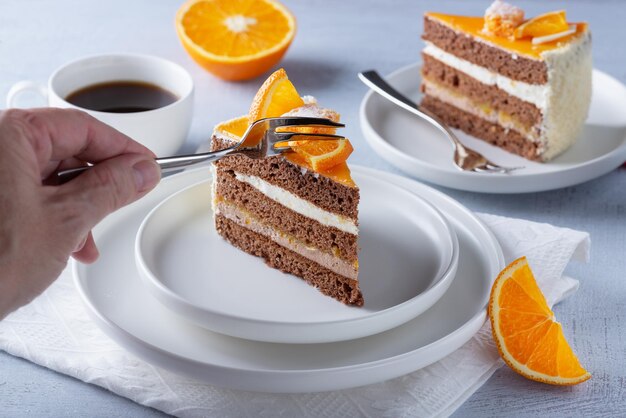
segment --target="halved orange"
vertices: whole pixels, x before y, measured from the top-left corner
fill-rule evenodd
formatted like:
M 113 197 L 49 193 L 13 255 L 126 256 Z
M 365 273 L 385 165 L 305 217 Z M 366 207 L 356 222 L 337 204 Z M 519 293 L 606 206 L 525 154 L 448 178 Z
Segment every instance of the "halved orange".
M 316 171 L 324 171 L 345 162 L 353 151 L 353 147 L 348 139 L 328 140 L 315 140 L 315 136 L 310 139 L 291 141 L 286 141 L 286 145 L 291 147 L 293 151 L 303 157 L 308 164 Z
M 504 269 L 493 284 L 488 307 L 493 336 L 503 360 L 516 372 L 530 379 L 554 385 L 575 385 L 588 379 L 592 376 L 582 366 L 564 336 L 561 324 L 557 322 L 554 315 L 536 282 L 526 258 L 522 257 L 516 260 Z
M 526 21 L 515 29 L 515 39 L 542 37 L 566 31 L 570 28 L 566 19 L 566 14 L 564 10 L 545 13 L 535 17 Z
M 177 33 L 185 49 L 197 63 L 218 77 L 228 80 L 244 80 L 258 76 L 277 64 L 285 53 L 295 36 L 296 24 L 294 16 L 280 3 L 274 0 L 189 0 L 178 9 L 175 22 Z

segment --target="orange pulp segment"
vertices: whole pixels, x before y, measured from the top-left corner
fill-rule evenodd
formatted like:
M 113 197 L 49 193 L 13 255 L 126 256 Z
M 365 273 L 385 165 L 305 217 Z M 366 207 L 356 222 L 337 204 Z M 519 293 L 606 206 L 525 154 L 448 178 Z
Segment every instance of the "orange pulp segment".
M 296 153 L 303 157 L 312 168 L 316 171 L 322 171 L 327 170 L 337 165 L 346 161 L 349 156 L 353 151 L 353 147 L 348 139 L 328 140 L 315 140 L 315 136 L 310 139 L 297 141 L 286 141 L 286 145 L 290 147 Z
M 270 75 L 257 92 L 253 100 L 249 113 L 249 124 L 260 119 L 270 117 L 278 117 L 296 108 L 303 106 L 304 102 L 293 85 L 290 81 L 284 69 L 281 68 Z
M 566 14 L 564 10 L 560 11 L 554 11 L 540 15 L 526 21 L 515 29 L 515 37 L 516 39 L 540 37 L 550 35 L 566 31 L 570 28 L 566 19 Z
M 493 336 L 502 359 L 516 372 L 530 379 L 554 385 L 575 385 L 588 379 L 592 376 L 583 368 L 564 336 L 561 324 L 556 321 L 554 315 L 536 282 L 525 256 L 512 263 L 503 270 L 493 284 L 488 307 Z
M 215 131 L 216 131 L 229 138 L 235 141 L 239 141 L 249 126 L 248 121 L 248 116 L 246 115 L 221 122 L 215 127 Z
M 274 0 L 189 0 L 179 8 L 175 21 L 177 33 L 185 49 L 196 62 L 215 75 L 226 80 L 241 80 L 253 78 L 268 70 L 280 60 L 293 40 L 296 28 L 295 18 L 282 4 Z
M 327 169 L 322 171 L 318 171 L 321 174 L 337 182 L 350 187 L 355 187 L 356 185 L 352 179 L 350 170 L 346 162 L 342 162 Z M 307 159 L 301 155 L 295 152 L 286 152 L 284 155 L 287 160 L 306 169 L 313 171 L 316 171 L 309 163 Z

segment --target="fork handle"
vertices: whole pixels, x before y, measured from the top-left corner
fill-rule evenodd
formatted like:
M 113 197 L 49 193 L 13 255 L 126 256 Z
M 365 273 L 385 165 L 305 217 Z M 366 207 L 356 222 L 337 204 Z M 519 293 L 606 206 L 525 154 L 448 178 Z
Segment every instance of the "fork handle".
M 164 173 L 182 169 L 195 164 L 211 162 L 216 161 L 224 157 L 233 151 L 235 147 L 229 148 L 217 151 L 198 154 L 181 155 L 168 157 L 156 158 L 155 161 L 160 167 L 163 174 Z M 56 184 L 63 184 L 75 178 L 84 172 L 92 168 L 93 165 L 69 169 L 58 172 L 56 176 Z
M 418 107 L 415 103 L 390 85 L 374 70 L 370 70 L 359 73 L 359 77 L 361 81 L 377 93 L 381 95 L 397 105 L 429 122 L 441 131 L 458 147 L 464 149 L 463 146 L 452 131 L 434 115 L 427 111 Z
M 205 163 L 217 161 L 231 153 L 236 147 L 231 147 L 222 150 L 197 154 L 184 155 L 156 158 L 155 160 L 161 168 L 162 172 L 166 173 L 172 171 L 180 169 L 199 163 Z

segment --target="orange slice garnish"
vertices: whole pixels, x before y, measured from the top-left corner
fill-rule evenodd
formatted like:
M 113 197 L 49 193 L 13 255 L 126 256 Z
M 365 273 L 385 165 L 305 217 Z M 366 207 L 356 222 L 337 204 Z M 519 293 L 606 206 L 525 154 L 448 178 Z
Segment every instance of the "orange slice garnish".
M 273 73 L 263 84 L 254 97 L 249 113 L 249 122 L 251 123 L 262 118 L 273 117 L 278 117 L 296 108 L 303 106 L 304 102 L 293 85 L 289 80 L 285 70 L 281 68 Z
M 239 141 L 249 126 L 248 121 L 248 117 L 249 116 L 245 115 L 221 122 L 215 126 L 215 131 L 235 141 Z
M 566 18 L 565 10 L 550 12 L 540 15 L 528 20 L 515 29 L 515 37 L 516 39 L 540 37 L 568 31 L 569 27 Z
M 525 256 L 508 265 L 501 273 L 492 286 L 488 309 L 492 328 L 492 332 L 500 354 L 504 361 L 516 372 L 530 379 L 554 385 L 575 385 L 592 377 L 582 366 L 564 336 L 561 324 L 557 322 L 554 315 L 536 282 Z
M 279 144 L 289 146 L 292 150 L 300 156 L 316 171 L 322 171 L 327 170 L 340 164 L 345 162 L 353 151 L 353 147 L 348 139 L 328 140 L 316 140 L 313 138 L 305 140 L 288 141 Z
M 295 35 L 296 25 L 295 18 L 282 4 L 274 0 L 189 0 L 179 8 L 175 21 L 177 33 L 185 49 L 196 62 L 215 75 L 226 80 L 244 80 L 258 76 L 278 63 L 290 45 Z

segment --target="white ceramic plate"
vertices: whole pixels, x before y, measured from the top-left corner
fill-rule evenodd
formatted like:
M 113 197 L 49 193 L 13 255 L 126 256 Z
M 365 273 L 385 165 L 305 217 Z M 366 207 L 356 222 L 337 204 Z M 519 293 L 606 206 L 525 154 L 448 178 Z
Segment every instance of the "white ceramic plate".
M 435 128 L 423 120 L 392 104 L 370 90 L 361 103 L 360 119 L 363 132 L 370 145 L 383 158 L 407 174 L 439 185 L 469 191 L 495 193 L 517 193 L 542 191 L 566 187 L 587 181 L 607 173 L 626 162 L 626 86 L 603 72 L 594 69 L 593 76 L 593 94 L 589 116 L 581 136 L 576 144 L 559 157 L 547 163 L 531 162 L 467 135 L 460 130 L 455 131 L 463 143 L 480 152 L 493 161 L 504 166 L 526 167 L 508 174 L 491 174 L 460 171 L 452 164 L 452 148 L 448 140 Z M 420 67 L 418 63 L 400 69 L 388 76 L 387 81 L 405 95 L 419 102 Z
M 354 339 L 384 331 L 402 324 L 430 308 L 445 292 L 455 276 L 458 262 L 458 240 L 443 216 L 431 205 L 411 192 L 366 173 L 355 173 L 354 178 L 360 189 L 359 222 L 359 282 L 366 302 L 362 308 L 351 307 L 325 296 L 302 280 L 267 267 L 261 259 L 247 254 L 230 245 L 216 233 L 212 219 L 210 180 L 190 187 L 166 199 L 149 213 L 138 232 L 135 251 L 138 270 L 148 290 L 171 310 L 205 328 L 231 336 L 261 341 L 284 343 L 319 343 Z
M 183 319 L 166 308 L 146 291 L 135 268 L 134 251 L 135 237 L 140 224 L 150 210 L 167 196 L 208 178 L 207 169 L 192 170 L 163 180 L 157 188 L 144 198 L 108 217 L 93 230 L 101 253 L 100 261 L 91 265 L 74 264 L 75 282 L 88 311 L 98 326 L 121 346 L 152 364 L 219 386 L 244 390 L 293 393 L 336 390 L 379 382 L 406 374 L 426 366 L 448 355 L 469 340 L 486 321 L 486 306 L 492 282 L 504 265 L 501 249 L 492 234 L 470 211 L 443 194 L 427 186 L 396 175 L 353 166 L 354 174 L 367 173 L 403 187 L 430 202 L 444 214 L 455 230 L 459 240 L 459 264 L 457 276 L 446 293 L 433 307 L 416 318 L 396 328 L 371 336 L 349 341 L 320 344 L 281 344 L 251 341 L 227 336 L 209 331 Z

